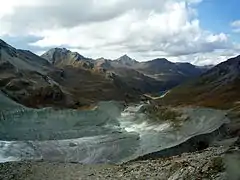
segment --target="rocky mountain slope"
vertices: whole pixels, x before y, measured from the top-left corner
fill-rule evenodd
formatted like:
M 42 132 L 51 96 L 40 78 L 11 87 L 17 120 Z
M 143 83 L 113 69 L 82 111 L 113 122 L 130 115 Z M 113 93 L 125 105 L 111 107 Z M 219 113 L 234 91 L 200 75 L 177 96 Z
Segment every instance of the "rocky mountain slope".
M 102 74 L 100 75 L 104 74 L 108 77 L 112 77 L 110 78 L 117 84 L 118 88 L 122 89 L 128 87 L 136 90 L 142 93 L 151 92 L 155 92 L 159 91 L 163 88 L 165 88 L 161 82 L 153 78 L 147 76 L 133 69 L 129 69 L 131 65 L 138 62 L 132 59 L 127 56 L 123 56 L 117 60 L 113 61 L 102 58 L 95 60 L 90 59 L 83 56 L 76 52 L 72 52 L 64 48 L 54 48 L 45 53 L 41 57 L 46 59 L 56 67 L 64 69 L 66 68 L 66 66 L 73 68 L 79 68 L 83 70 L 88 70 L 95 74 L 97 73 Z M 75 80 L 77 78 L 71 77 Z
M 240 91 L 240 56 L 237 56 L 226 61 L 216 66 L 205 73 L 195 80 L 191 81 L 172 90 L 164 99 L 164 101 L 169 103 L 176 104 L 192 104 L 217 108 L 224 108 L 228 109 L 232 107 L 239 107 L 240 97 L 239 93 Z
M 128 101 L 139 98 L 140 92 L 137 92 L 125 84 L 119 84 L 118 79 L 112 76 L 102 72 L 97 72 L 90 70 L 92 69 L 90 60 L 76 53 L 73 53 L 65 49 L 55 49 L 53 54 L 51 51 L 45 55 L 50 58 L 47 60 L 34 54 L 29 51 L 21 50 L 16 49 L 1 40 L 0 45 L 0 90 L 6 95 L 20 103 L 30 107 L 43 107 L 47 106 L 66 107 L 76 108 L 91 104 L 101 100 L 115 100 Z
M 171 62 L 166 59 L 157 59 L 149 61 L 143 62 L 139 62 L 131 58 L 126 55 L 125 55 L 114 61 L 110 62 L 111 63 L 111 67 L 119 68 L 119 67 L 127 69 L 131 69 L 137 71 L 143 75 L 161 82 L 164 84 L 164 88 L 161 89 L 170 89 L 175 86 L 180 84 L 187 80 L 200 75 L 204 72 L 205 68 L 201 69 L 189 63 L 175 63 Z
M 115 60 L 109 60 L 102 58 L 95 60 L 85 57 L 76 52 L 72 52 L 64 48 L 55 48 L 48 51 L 40 57 L 29 51 L 16 49 L 1 40 L 0 43 L 0 87 L 2 92 L 18 102 L 30 107 L 55 106 L 74 107 L 81 106 L 101 100 L 117 100 L 130 101 L 140 99 L 142 93 L 153 93 L 170 89 L 188 79 L 199 75 L 202 71 L 198 68 L 190 64 L 182 63 L 172 63 L 165 59 L 158 59 L 147 62 L 139 62 L 125 55 Z
M 49 71 L 55 70 L 55 68 L 47 61 L 34 54 L 29 51 L 21 50 L 16 49 L 3 41 L 0 41 L 0 87 L 1 91 L 14 100 L 23 104 L 29 106 L 35 107 L 41 104 L 50 104 L 55 105 L 60 104 L 65 102 L 65 98 L 64 94 L 59 86 L 47 76 Z
M 14 67 L 20 70 L 25 70 L 38 72 L 44 74 L 46 74 L 47 71 L 52 68 L 51 64 L 47 61 L 29 51 L 24 50 L 20 50 L 16 49 L 0 39 L 0 61 L 2 69 L 2 71 L 5 66 L 6 68 L 6 70 L 13 69 Z
M 169 84 L 171 88 L 184 82 L 185 81 L 198 76 L 202 73 L 202 70 L 195 66 L 189 63 L 173 63 L 169 61 L 166 59 L 156 59 L 154 60 L 142 63 L 136 65 L 135 68 L 136 69 L 141 72 L 161 81 L 165 82 Z
M 52 64 L 55 66 L 59 67 L 63 67 L 67 65 L 71 65 L 77 67 L 83 67 L 89 69 L 93 69 L 94 65 L 91 59 L 85 57 L 76 52 L 72 52 L 68 50 L 65 48 L 55 48 L 51 49 L 42 55 L 41 57 L 47 60 Z
M 163 91 L 171 88 L 193 77 L 199 76 L 205 68 L 201 69 L 191 64 L 187 63 L 173 63 L 165 59 L 156 59 L 151 61 L 145 62 L 139 62 L 133 59 L 126 55 L 124 55 L 119 58 L 115 60 L 110 60 L 102 58 L 95 60 L 90 59 L 83 56 L 75 52 L 72 52 L 64 48 L 53 48 L 41 56 L 49 61 L 49 62 L 58 67 L 63 67 L 69 65 L 75 67 L 80 67 L 94 71 L 108 73 L 114 73 L 118 78 L 121 81 L 129 86 L 139 90 L 143 93 L 149 93 Z

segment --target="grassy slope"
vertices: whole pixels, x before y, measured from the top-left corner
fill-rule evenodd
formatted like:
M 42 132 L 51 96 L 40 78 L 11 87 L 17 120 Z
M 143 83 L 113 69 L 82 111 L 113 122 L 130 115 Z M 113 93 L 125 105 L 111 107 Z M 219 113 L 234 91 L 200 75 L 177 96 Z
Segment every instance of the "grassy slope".
M 239 66 L 240 58 L 236 57 L 220 64 L 211 70 L 202 75 L 201 77 L 179 86 L 173 89 L 164 99 L 159 101 L 164 104 L 181 105 L 193 105 L 210 107 L 223 109 L 227 109 L 237 107 L 239 103 L 240 99 L 240 83 Z
M 219 85 L 209 83 L 211 84 L 204 83 L 206 84 L 202 85 L 201 84 L 202 79 L 195 82 L 197 83 L 190 82 L 184 85 L 185 86 L 180 86 L 172 90 L 161 102 L 165 104 L 182 105 L 194 105 L 210 107 L 223 109 L 227 109 L 236 105 L 239 100 L 240 102 L 240 80 L 238 79 L 232 82 L 227 85 L 220 87 L 217 86 Z

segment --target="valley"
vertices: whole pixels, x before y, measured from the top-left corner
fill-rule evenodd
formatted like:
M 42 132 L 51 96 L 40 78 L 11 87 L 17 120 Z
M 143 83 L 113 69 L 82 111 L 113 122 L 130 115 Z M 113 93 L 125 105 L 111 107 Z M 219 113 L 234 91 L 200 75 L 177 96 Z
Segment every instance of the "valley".
M 192 177 L 215 179 L 219 177 L 226 180 L 228 176 L 228 158 L 239 154 L 239 137 L 240 133 L 238 84 L 239 80 L 239 56 L 228 60 L 212 68 L 195 66 L 189 63 L 174 63 L 162 58 L 141 62 L 135 60 L 126 55 L 115 60 L 86 58 L 78 53 L 62 48 L 52 48 L 40 57 L 27 50 L 18 50 L 0 39 L 0 175 L 0 179 L 8 179 L 12 176 L 22 179 L 32 179 L 36 178 L 51 179 L 76 179 L 76 176 L 85 179 L 132 179 L 142 177 L 156 179 L 159 174 L 164 174 L 165 177 L 178 179 Z M 38 174 L 38 178 L 31 176 L 33 172 Z M 61 177 L 52 173 L 60 171 Z M 52 172 L 48 171 L 49 167 L 53 168 Z M 69 172 L 73 173 L 72 177 L 68 176 Z M 40 175 L 44 170 L 48 173 Z M 87 172 L 79 175 L 83 170 Z M 200 164 L 197 168 L 196 164 Z

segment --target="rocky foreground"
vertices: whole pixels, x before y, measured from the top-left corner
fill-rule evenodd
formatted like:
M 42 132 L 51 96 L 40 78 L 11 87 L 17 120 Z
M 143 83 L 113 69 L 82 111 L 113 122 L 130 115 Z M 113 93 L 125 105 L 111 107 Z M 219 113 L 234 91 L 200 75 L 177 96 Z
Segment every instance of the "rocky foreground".
M 15 179 L 20 180 L 59 180 L 66 179 L 70 180 L 89 179 L 147 179 L 170 180 L 188 179 L 189 180 L 207 179 L 222 180 L 239 180 L 240 176 L 239 168 L 240 166 L 240 151 L 239 147 L 240 141 L 236 141 L 230 148 L 225 145 L 232 141 L 232 139 L 223 142 L 219 145 L 208 148 L 202 151 L 191 153 L 186 153 L 177 156 L 152 160 L 139 161 L 131 162 L 119 165 L 85 165 L 66 163 L 30 162 L 23 162 L 19 163 L 15 162 L 0 164 L 0 179 L 5 180 Z

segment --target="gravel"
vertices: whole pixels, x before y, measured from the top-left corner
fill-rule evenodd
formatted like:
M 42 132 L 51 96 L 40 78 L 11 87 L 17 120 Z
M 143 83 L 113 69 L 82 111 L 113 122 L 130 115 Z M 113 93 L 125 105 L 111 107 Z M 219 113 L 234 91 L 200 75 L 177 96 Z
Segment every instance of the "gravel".
M 0 164 L 0 179 L 5 180 L 49 180 L 78 180 L 82 179 L 86 180 L 97 179 L 138 179 L 142 180 L 149 179 L 156 180 L 154 179 L 163 180 L 185 180 L 183 179 L 193 180 L 204 179 L 225 180 L 229 179 L 227 171 L 229 168 L 226 160 L 229 154 L 233 155 L 233 149 L 230 154 L 228 149 L 222 145 L 217 147 L 211 147 L 199 152 L 190 153 L 186 153 L 176 156 L 154 160 L 149 160 L 130 162 L 119 165 L 86 165 L 66 163 L 40 162 L 15 162 Z M 234 152 L 236 154 L 240 157 L 239 149 L 235 147 Z M 238 180 L 239 177 L 231 177 L 231 180 Z

